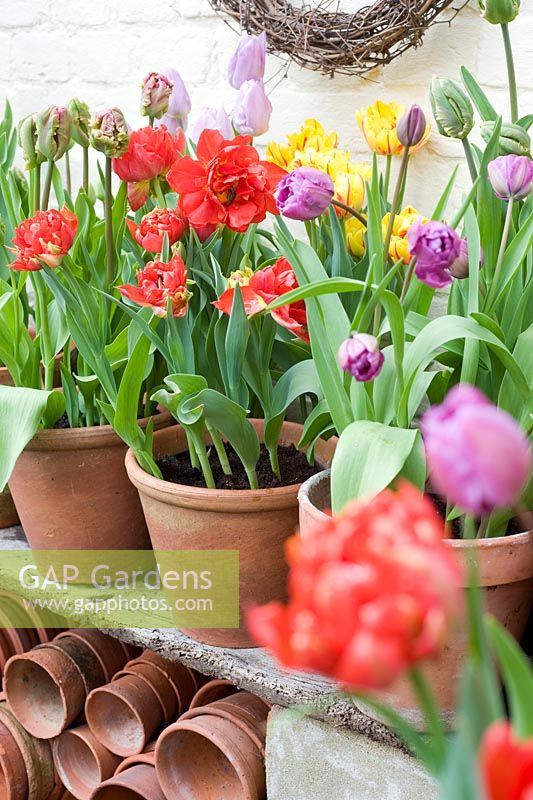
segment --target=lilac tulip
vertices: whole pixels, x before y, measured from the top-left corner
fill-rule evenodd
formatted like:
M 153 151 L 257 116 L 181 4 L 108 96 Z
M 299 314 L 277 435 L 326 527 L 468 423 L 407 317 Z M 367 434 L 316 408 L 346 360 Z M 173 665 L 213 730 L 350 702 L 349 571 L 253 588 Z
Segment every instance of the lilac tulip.
M 494 509 L 511 507 L 517 502 L 530 474 L 533 463 L 532 453 L 527 437 L 512 416 L 495 406 L 478 389 L 462 383 L 451 390 L 441 405 L 432 407 L 425 414 L 422 421 L 422 430 L 429 470 L 434 488 L 467 512 L 479 517 L 490 514 Z
M 453 280 L 452 269 L 454 264 L 459 260 L 463 261 L 467 253 L 466 242 L 460 238 L 456 231 L 443 223 L 431 220 L 427 222 L 418 221 L 411 226 L 408 232 L 409 252 L 417 258 L 415 273 L 418 278 L 432 288 L 442 288 L 450 284 Z
M 499 157 L 489 163 L 488 170 L 489 178 L 495 193 L 499 198 L 506 200 L 522 200 L 528 196 L 533 188 L 533 160 L 527 156 L 519 156 L 511 154 Z
M 372 380 L 378 376 L 384 363 L 384 356 L 379 347 L 378 341 L 373 335 L 354 333 L 351 337 L 345 340 L 339 349 L 338 360 L 340 368 L 349 373 L 359 382 L 366 382 Z
M 159 73 L 173 83 L 173 87 L 172 92 L 169 98 L 168 109 L 158 124 L 164 124 L 173 136 L 177 133 L 178 126 L 184 130 L 187 128 L 188 116 L 191 110 L 191 100 L 186 87 L 178 71 L 170 67 L 167 67 Z
M 262 32 L 259 36 L 255 36 L 243 33 L 236 48 L 231 56 L 228 69 L 228 80 L 233 88 L 238 89 L 247 81 L 254 80 L 261 80 L 264 78 L 266 58 L 266 52 L 267 42 L 266 33 Z
M 425 115 L 420 106 L 414 104 L 400 119 L 396 128 L 396 133 L 399 141 L 406 147 L 411 147 L 417 145 L 422 139 L 426 131 L 427 123 Z
M 194 143 L 197 143 L 203 130 L 218 130 L 225 139 L 232 139 L 234 135 L 230 119 L 227 113 L 223 107 L 217 109 L 210 107 L 203 107 L 200 111 L 199 115 L 193 123 L 191 133 L 191 138 Z
M 246 134 L 254 136 L 260 136 L 268 131 L 272 110 L 272 105 L 267 96 L 262 81 L 258 80 L 250 80 L 242 84 L 238 94 L 233 112 L 233 119 L 236 130 L 241 134 Z
M 320 170 L 308 167 L 300 167 L 287 175 L 280 183 L 277 198 L 277 205 L 282 215 L 288 218 L 303 221 L 317 218 L 327 210 L 334 196 L 334 183 L 328 174 Z

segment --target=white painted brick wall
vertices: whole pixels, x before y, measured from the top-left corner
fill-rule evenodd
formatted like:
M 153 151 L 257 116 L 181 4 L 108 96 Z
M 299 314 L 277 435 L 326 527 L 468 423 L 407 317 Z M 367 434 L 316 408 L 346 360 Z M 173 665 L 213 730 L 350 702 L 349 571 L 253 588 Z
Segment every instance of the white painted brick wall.
M 235 94 L 225 79 L 227 61 L 238 37 L 212 10 L 207 0 L 53 0 L 0 0 L 0 99 L 9 96 L 17 118 L 51 103 L 63 104 L 75 95 L 87 101 L 94 109 L 116 104 L 122 107 L 132 127 L 142 124 L 138 113 L 139 85 L 146 71 L 172 65 L 180 70 L 193 98 L 193 114 L 202 106 L 224 102 L 230 110 Z M 426 36 L 425 45 L 363 79 L 341 76 L 333 80 L 291 65 L 288 76 L 282 80 L 284 61 L 271 55 L 268 62 L 269 87 L 274 108 L 270 135 L 262 138 L 261 144 L 299 126 L 307 116 L 317 116 L 327 128 L 337 128 L 344 146 L 350 148 L 359 159 L 368 155 L 353 114 L 357 108 L 378 99 L 417 102 L 429 111 L 428 84 L 433 73 L 457 78 L 460 65 L 465 63 L 490 91 L 494 105 L 505 114 L 507 108 L 505 63 L 498 29 L 480 20 L 474 0 L 451 25 L 437 24 Z M 455 162 L 462 157 L 461 147 L 435 134 L 429 146 L 415 157 L 408 196 L 422 211 L 429 212 L 437 192 L 443 187 Z M 523 114 L 533 110 L 533 86 L 530 79 L 533 60 L 533 0 L 523 0 L 523 12 L 511 28 L 515 48 Z M 343 0 L 342 7 L 348 9 L 362 5 L 362 0 Z M 461 183 L 465 187 L 467 179 L 463 172 Z

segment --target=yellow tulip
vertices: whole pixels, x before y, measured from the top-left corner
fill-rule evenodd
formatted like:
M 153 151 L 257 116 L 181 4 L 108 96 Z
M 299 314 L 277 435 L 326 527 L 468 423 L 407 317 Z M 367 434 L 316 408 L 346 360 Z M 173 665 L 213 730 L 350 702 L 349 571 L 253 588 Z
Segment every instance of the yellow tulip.
M 403 261 L 407 266 L 410 262 L 412 257 L 409 251 L 409 246 L 407 236 L 410 228 L 416 221 L 428 222 L 427 218 L 423 217 L 415 208 L 408 206 L 395 216 L 389 252 L 389 255 L 394 262 Z M 382 224 L 383 240 L 385 240 L 390 218 L 390 214 L 386 214 L 382 220 Z
M 398 139 L 396 132 L 397 124 L 405 112 L 405 107 L 394 102 L 386 103 L 379 100 L 373 104 L 356 112 L 356 117 L 370 149 L 381 155 L 401 155 L 405 148 Z M 423 138 L 417 145 L 411 148 L 412 153 L 425 145 L 431 135 L 431 128 L 428 124 Z
M 290 171 L 304 164 L 298 162 L 301 156 L 310 150 L 320 153 L 332 150 L 338 146 L 338 136 L 337 132 L 326 133 L 321 123 L 314 119 L 307 119 L 298 133 L 287 134 L 287 144 L 272 142 L 267 146 L 266 154 L 267 160 Z
M 349 252 L 357 259 L 361 259 L 365 252 L 366 247 L 365 242 L 365 234 L 366 228 L 360 220 L 354 217 L 350 217 L 345 223 L 346 241 Z
M 335 193 L 333 198 L 353 208 L 358 211 L 363 207 L 365 196 L 365 179 L 361 173 L 355 170 L 348 172 L 341 172 L 337 173 L 334 183 Z M 340 216 L 352 216 L 346 211 L 335 207 L 336 212 Z

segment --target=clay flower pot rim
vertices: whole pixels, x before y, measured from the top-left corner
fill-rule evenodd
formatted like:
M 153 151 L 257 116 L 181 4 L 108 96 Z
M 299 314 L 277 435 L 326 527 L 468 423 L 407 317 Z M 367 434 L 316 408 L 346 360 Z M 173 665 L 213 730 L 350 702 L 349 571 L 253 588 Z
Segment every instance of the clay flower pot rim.
M 204 508 L 208 505 L 214 509 L 236 513 L 235 504 L 242 500 L 255 506 L 254 510 L 258 512 L 268 509 L 292 506 L 302 484 L 293 484 L 282 487 L 259 489 L 234 490 L 193 487 L 162 480 L 145 472 L 139 465 L 133 451 L 128 449 L 125 460 L 126 469 L 129 477 L 136 488 L 157 499 L 164 499 L 167 504 L 180 506 L 185 502 L 188 506 Z M 300 423 L 284 422 L 279 442 L 282 446 L 285 443 L 292 444 L 295 440 L 299 440 L 303 427 Z M 164 431 L 156 431 L 154 435 L 155 449 L 157 453 L 157 439 L 182 429 L 179 425 L 167 427 Z M 264 426 L 264 419 L 250 419 L 251 424 L 260 435 L 261 442 Z
M 55 428 L 39 430 L 26 446 L 25 450 L 74 450 L 113 447 L 122 441 L 111 425 L 71 428 Z M 170 413 L 165 411 L 154 415 L 154 426 L 156 430 L 159 425 L 168 423 L 171 418 Z M 144 429 L 147 425 L 151 416 L 138 420 L 139 425 Z
M 531 571 L 533 563 L 533 530 L 504 536 L 477 539 L 461 539 L 449 538 L 445 539 L 446 544 L 454 549 L 465 552 L 470 550 L 483 553 L 488 559 L 501 559 L 504 553 L 510 549 L 522 551 L 526 557 L 518 559 L 518 565 L 513 573 L 501 574 L 498 579 L 498 583 L 504 584 L 531 577 Z M 298 493 L 298 499 L 300 506 L 307 510 L 308 514 L 317 520 L 327 515 L 313 503 L 310 494 L 324 481 L 329 481 L 331 474 L 331 470 L 325 470 L 312 476 L 302 484 Z M 482 585 L 490 585 L 484 581 Z

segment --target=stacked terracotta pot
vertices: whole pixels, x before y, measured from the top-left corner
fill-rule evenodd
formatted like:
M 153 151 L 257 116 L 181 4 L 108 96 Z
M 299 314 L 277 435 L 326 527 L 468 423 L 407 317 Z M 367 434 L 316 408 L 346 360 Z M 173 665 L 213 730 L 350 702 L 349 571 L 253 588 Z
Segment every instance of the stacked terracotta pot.
M 173 800 L 179 798 L 202 797 L 211 800 L 265 800 L 264 750 L 268 705 L 250 693 L 238 691 L 228 680 L 209 681 L 196 672 L 145 649 L 142 653 L 94 630 L 65 631 L 48 643 L 39 645 L 29 652 L 13 656 L 6 665 L 5 683 L 7 702 L 0 703 L 0 797 L 9 800 L 114 800 L 123 794 L 133 800 Z

